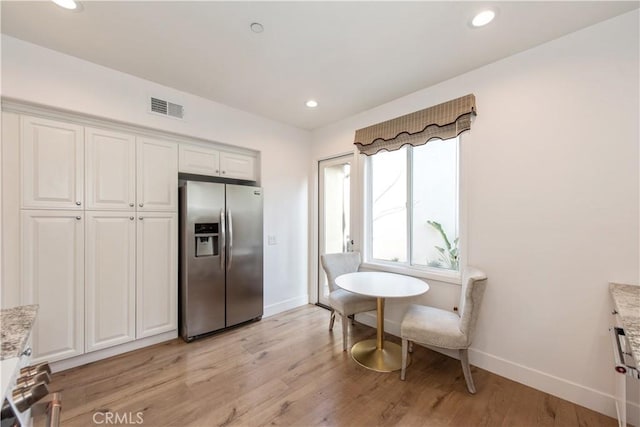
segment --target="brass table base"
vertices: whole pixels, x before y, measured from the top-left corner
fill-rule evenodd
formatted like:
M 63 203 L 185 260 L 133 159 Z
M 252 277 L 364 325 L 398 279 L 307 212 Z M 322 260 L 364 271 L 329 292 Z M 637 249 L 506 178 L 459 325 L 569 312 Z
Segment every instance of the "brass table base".
M 351 354 L 354 360 L 362 366 L 369 369 L 379 372 L 391 372 L 401 369 L 402 355 L 401 346 L 395 343 L 387 341 L 383 342 L 382 349 L 377 349 L 377 339 L 369 339 L 354 344 L 351 350 Z

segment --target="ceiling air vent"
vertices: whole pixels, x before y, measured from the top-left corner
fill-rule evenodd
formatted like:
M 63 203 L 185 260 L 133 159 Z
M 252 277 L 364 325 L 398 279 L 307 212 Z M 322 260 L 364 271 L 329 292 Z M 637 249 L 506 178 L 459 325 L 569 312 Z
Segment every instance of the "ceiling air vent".
M 154 97 L 150 97 L 150 111 L 154 113 L 160 114 L 166 116 L 182 119 L 184 116 L 184 106 L 176 104 Z

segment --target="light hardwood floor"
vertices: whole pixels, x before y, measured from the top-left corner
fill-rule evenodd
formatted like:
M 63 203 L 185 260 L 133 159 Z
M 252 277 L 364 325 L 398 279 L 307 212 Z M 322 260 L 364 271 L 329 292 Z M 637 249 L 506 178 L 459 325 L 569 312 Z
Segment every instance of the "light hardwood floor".
M 63 392 L 62 426 L 92 426 L 95 420 L 104 422 L 104 415 L 95 412 L 110 412 L 129 417 L 128 422 L 140 421 L 136 416 L 140 411 L 144 426 L 249 426 L 268 425 L 301 426 L 539 426 L 616 426 L 616 420 L 474 367 L 472 371 L 477 389 L 477 395 L 468 395 L 459 361 L 418 346 L 414 347 L 413 360 L 407 372 L 407 382 L 399 381 L 399 373 L 378 373 L 362 368 L 351 359 L 349 352 L 342 352 L 340 321 L 332 332 L 327 331 L 329 312 L 312 304 L 252 324 L 187 344 L 179 339 L 55 374 L 50 389 Z M 352 329 L 352 342 L 375 335 L 375 329 L 357 323 Z

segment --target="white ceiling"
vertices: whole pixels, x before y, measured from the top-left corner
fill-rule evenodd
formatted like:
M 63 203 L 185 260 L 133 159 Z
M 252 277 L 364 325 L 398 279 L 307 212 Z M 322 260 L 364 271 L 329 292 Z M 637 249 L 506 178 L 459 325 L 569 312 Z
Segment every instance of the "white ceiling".
M 639 7 L 639 2 L 590 1 L 586 2 L 313 2 L 166 2 L 84 1 L 82 12 L 68 12 L 48 1 L 30 2 L 1 1 L 2 32 L 15 37 L 237 108 L 302 128 L 312 129 L 352 115 L 590 25 Z M 498 15 L 491 25 L 479 29 L 470 28 L 469 22 L 475 13 L 488 6 L 494 7 Z M 248 29 L 251 22 L 262 22 L 265 31 L 257 35 Z M 311 97 L 321 104 L 313 111 L 303 104 Z

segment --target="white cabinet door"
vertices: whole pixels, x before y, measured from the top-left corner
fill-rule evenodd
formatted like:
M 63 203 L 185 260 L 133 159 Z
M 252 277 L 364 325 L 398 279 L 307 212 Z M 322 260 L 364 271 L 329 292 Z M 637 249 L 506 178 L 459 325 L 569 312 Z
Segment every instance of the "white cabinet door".
M 255 161 L 254 157 L 234 153 L 220 152 L 220 168 L 222 177 L 238 179 L 256 181 L 254 167 Z
M 133 211 L 135 200 L 135 156 L 136 152 L 135 145 L 135 138 L 128 134 L 92 128 L 85 128 L 86 172 L 86 208 L 92 210 L 110 210 Z
M 184 144 L 180 144 L 179 149 L 179 172 L 196 174 L 210 176 L 220 176 L 219 151 L 212 149 L 194 145 Z
M 56 121 L 26 116 L 21 116 L 21 122 L 22 208 L 83 209 L 84 155 L 83 127 L 77 125 Z
M 85 298 L 85 331 L 87 352 L 98 350 L 131 341 L 135 339 L 135 308 L 136 224 L 134 212 L 86 212 L 85 265 L 86 269 Z
M 84 226 L 83 213 L 75 211 L 34 210 L 26 210 L 21 212 L 22 222 L 23 259 L 22 264 L 22 304 L 39 304 L 39 310 L 33 333 L 34 362 L 46 360 L 50 362 L 84 354 Z
M 177 144 L 170 142 L 146 138 L 137 138 L 137 210 L 142 211 L 177 211 L 178 163 L 178 151 Z
M 149 212 L 139 213 L 137 221 L 137 237 L 136 330 L 136 338 L 142 338 L 170 331 L 177 330 L 177 264 L 178 260 L 177 249 L 177 213 Z

